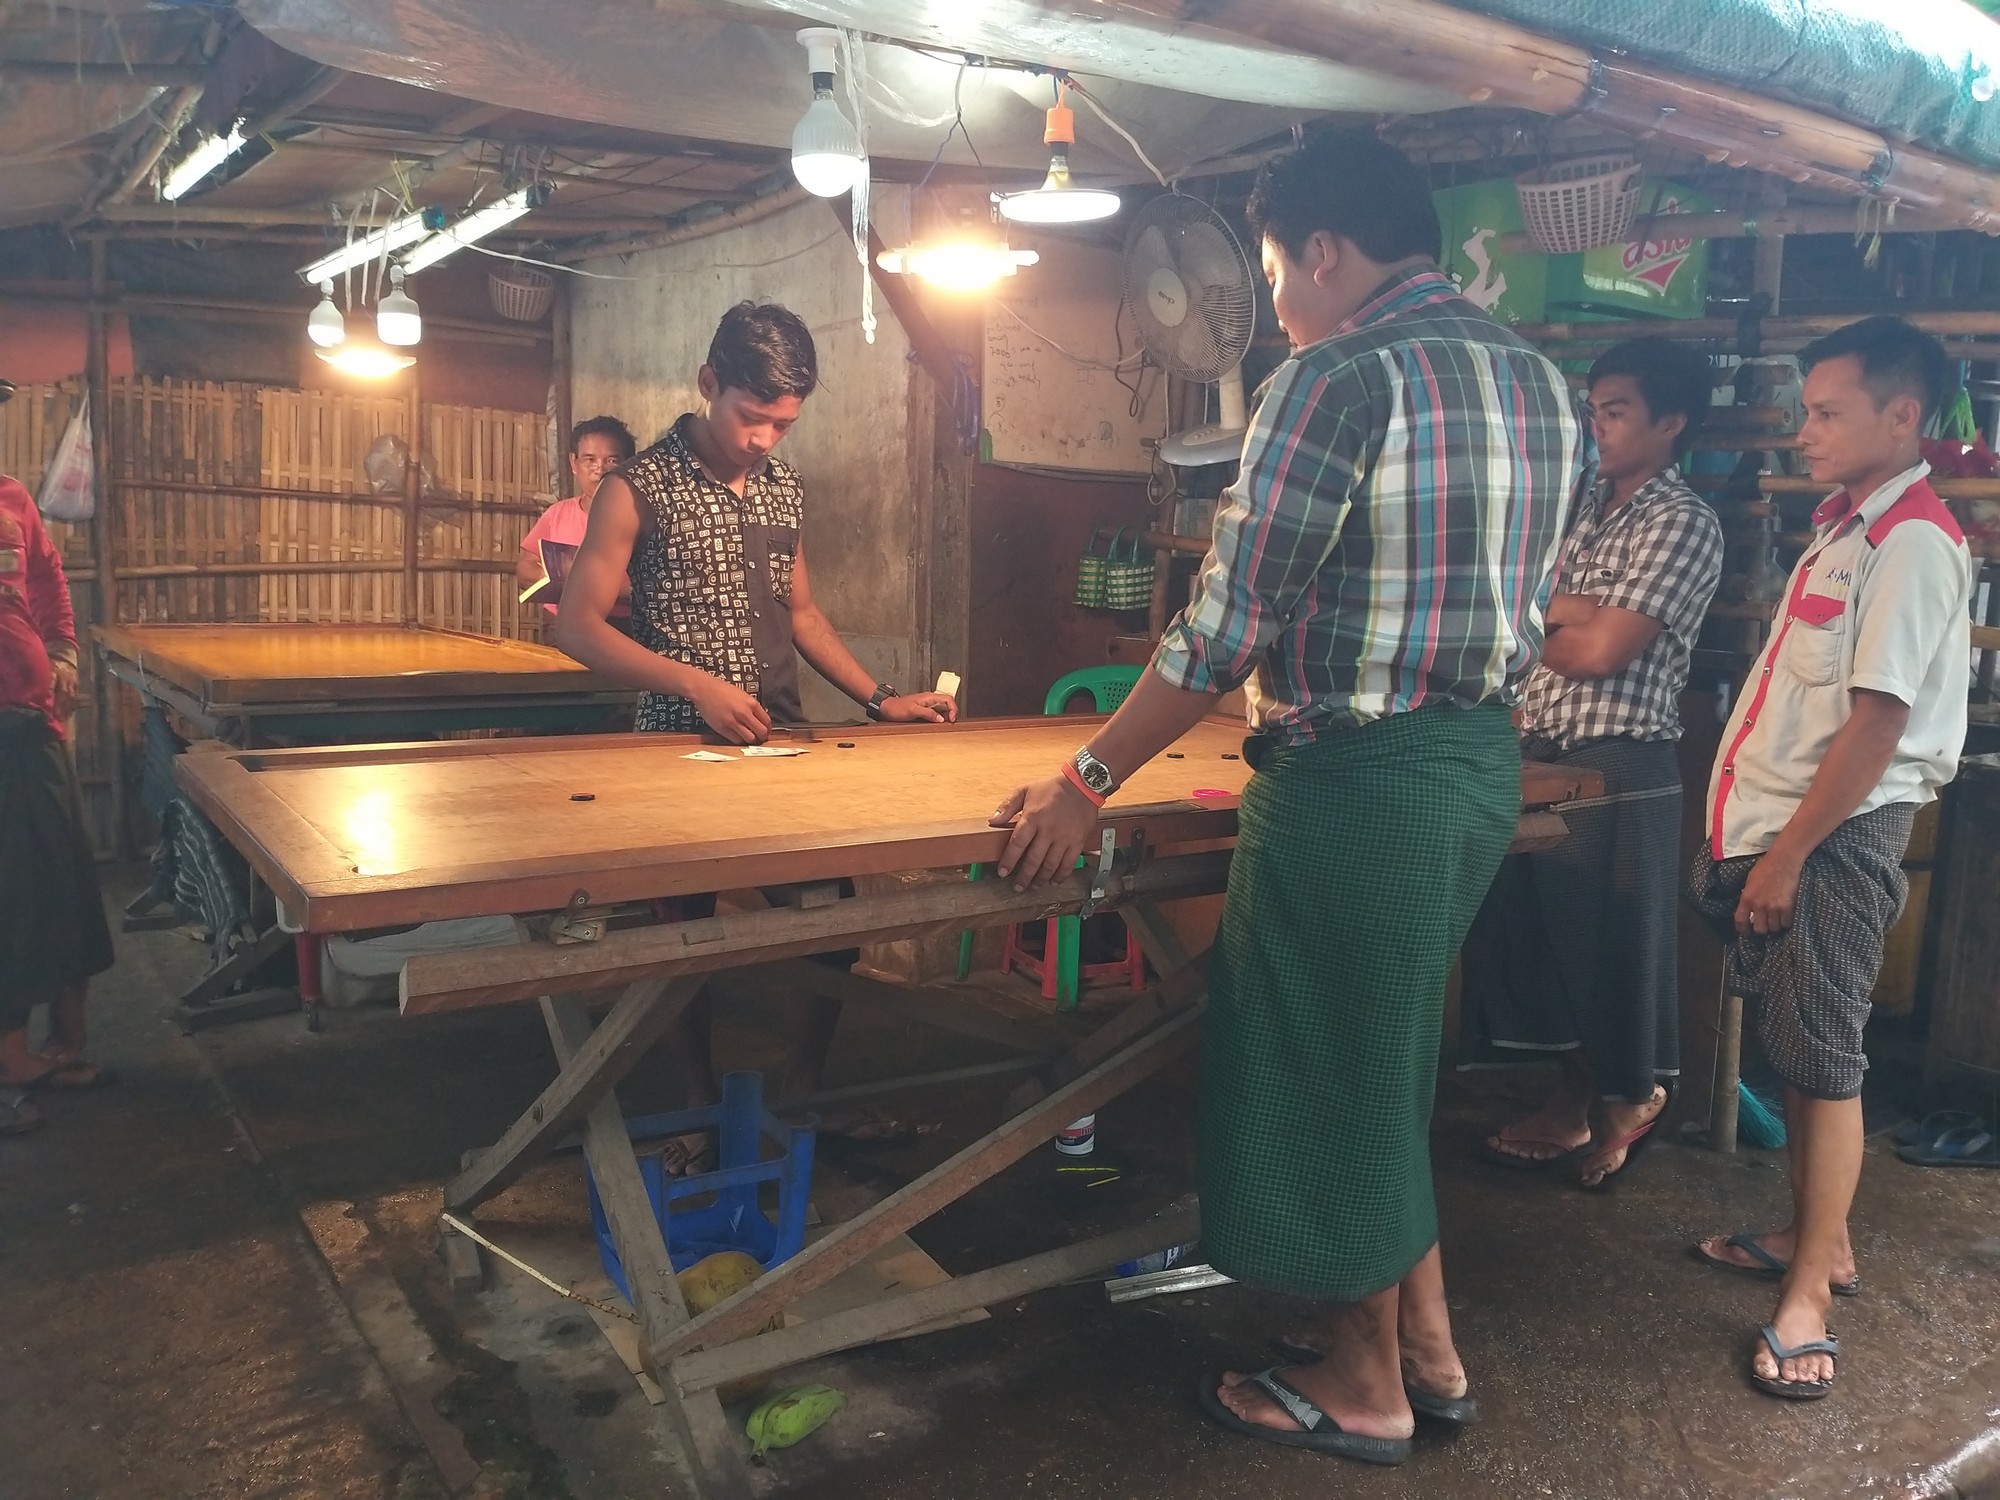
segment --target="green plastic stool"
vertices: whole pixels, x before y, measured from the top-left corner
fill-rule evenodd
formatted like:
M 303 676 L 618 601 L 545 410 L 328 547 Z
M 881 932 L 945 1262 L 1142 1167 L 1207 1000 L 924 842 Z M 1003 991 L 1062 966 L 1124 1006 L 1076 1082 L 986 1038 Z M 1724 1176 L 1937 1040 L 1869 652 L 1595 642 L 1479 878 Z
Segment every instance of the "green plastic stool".
M 1097 713 L 1112 713 L 1125 701 L 1145 670 L 1135 666 L 1106 666 L 1081 669 L 1067 674 L 1052 685 L 1045 699 L 1044 714 L 1057 717 L 1065 713 L 1070 698 L 1087 690 Z M 1042 962 L 1055 964 L 1057 1010 L 1072 1011 L 1078 1006 L 1081 960 L 1081 920 L 1073 915 L 1057 918 L 1054 954 L 1045 951 Z M 976 935 L 969 930 L 962 932 L 957 976 L 962 981 L 970 975 Z M 969 870 L 969 880 L 982 879 L 985 867 L 975 864 Z M 1085 861 L 1079 860 L 1077 868 L 1084 868 Z

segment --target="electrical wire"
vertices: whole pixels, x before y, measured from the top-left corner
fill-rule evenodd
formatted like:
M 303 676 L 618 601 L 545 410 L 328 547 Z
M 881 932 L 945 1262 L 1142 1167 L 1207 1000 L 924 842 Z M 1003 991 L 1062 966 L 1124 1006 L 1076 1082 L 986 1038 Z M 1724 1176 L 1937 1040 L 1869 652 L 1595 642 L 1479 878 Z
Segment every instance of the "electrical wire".
M 954 82 L 952 95 L 953 109 L 952 123 L 941 140 L 934 155 L 912 192 L 920 192 L 927 183 L 941 159 L 954 133 L 962 135 L 976 165 L 983 169 L 983 162 L 965 127 L 962 106 L 962 86 L 966 68 L 975 64 L 970 57 L 960 60 Z
M 504 252 L 476 243 L 468 243 L 460 247 L 494 259 L 509 261 L 590 279 L 629 283 L 654 283 L 679 278 L 691 270 L 754 270 L 782 264 L 808 254 L 835 240 L 845 240 L 848 232 L 838 227 L 805 246 L 770 259 L 750 262 L 714 262 L 652 276 L 630 276 L 584 270 L 578 267 L 511 252 Z
M 1115 372 L 1130 365 L 1143 363 L 1145 357 L 1143 351 L 1136 351 L 1128 356 L 1122 356 L 1115 364 L 1075 354 L 1030 324 L 1005 302 L 996 299 L 991 305 L 1005 314 L 1031 335 L 1076 365 Z
M 1064 79 L 1071 91 L 1081 97 L 1093 112 L 1110 128 L 1125 140 L 1139 160 L 1153 175 L 1161 187 L 1166 188 L 1172 185 L 1167 177 L 1145 152 L 1135 137 L 1114 119 L 1088 90 L 1064 74 Z

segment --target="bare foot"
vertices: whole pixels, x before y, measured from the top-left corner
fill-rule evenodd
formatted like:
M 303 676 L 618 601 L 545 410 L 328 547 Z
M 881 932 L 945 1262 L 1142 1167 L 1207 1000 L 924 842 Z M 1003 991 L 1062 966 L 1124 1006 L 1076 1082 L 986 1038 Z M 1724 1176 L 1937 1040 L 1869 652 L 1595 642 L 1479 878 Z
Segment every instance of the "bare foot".
M 1731 1236 L 1719 1234 L 1700 1241 L 1703 1254 L 1749 1270 L 1767 1273 L 1770 1269 L 1741 1247 L 1728 1243 Z M 1796 1230 L 1786 1229 L 1751 1236 L 1769 1254 L 1788 1267 L 1796 1252 Z M 1855 1280 L 1858 1274 L 1851 1244 L 1844 1245 L 1830 1281 L 1845 1284 Z
M 1658 1120 L 1668 1102 L 1667 1090 L 1656 1085 L 1649 1101 L 1637 1105 L 1622 1101 L 1607 1103 L 1604 1108 L 1606 1141 L 1618 1141 L 1643 1126 Z M 1583 1187 L 1595 1187 L 1624 1167 L 1630 1148 L 1630 1144 L 1590 1154 L 1582 1164 L 1580 1177 Z
M 1341 1373 L 1321 1364 L 1283 1369 L 1286 1381 L 1338 1423 L 1341 1430 L 1363 1436 L 1391 1439 L 1409 1438 L 1414 1430 L 1414 1416 L 1398 1387 L 1391 1402 L 1372 1400 Z M 1301 1431 L 1300 1424 L 1242 1372 L 1226 1372 L 1216 1394 L 1223 1405 L 1244 1421 L 1282 1431 Z
M 1807 1295 L 1787 1295 L 1781 1298 L 1772 1326 L 1780 1342 L 1789 1348 L 1827 1338 L 1825 1316 L 1828 1303 L 1824 1294 L 1817 1300 Z M 1759 1336 L 1753 1356 L 1753 1369 L 1765 1379 L 1789 1382 L 1833 1382 L 1836 1373 L 1834 1356 L 1818 1352 L 1803 1354 L 1781 1362 L 1775 1359 L 1766 1342 Z
M 64 1056 L 51 1051 L 39 1052 L 27 1051 L 10 1060 L 8 1065 L 0 1065 L 0 1088 L 27 1089 L 48 1086 L 77 1088 L 94 1086 L 102 1070 L 77 1056 Z
M 1406 1316 L 1399 1316 L 1398 1338 L 1402 1378 L 1406 1387 L 1446 1399 L 1457 1399 L 1467 1395 L 1468 1383 L 1464 1367 L 1451 1339 L 1448 1328 L 1438 1329 L 1421 1326 Z
M 1499 1154 L 1529 1162 L 1552 1161 L 1588 1144 L 1592 1140 L 1587 1097 L 1567 1081 L 1536 1113 L 1504 1126 L 1487 1138 L 1487 1147 Z

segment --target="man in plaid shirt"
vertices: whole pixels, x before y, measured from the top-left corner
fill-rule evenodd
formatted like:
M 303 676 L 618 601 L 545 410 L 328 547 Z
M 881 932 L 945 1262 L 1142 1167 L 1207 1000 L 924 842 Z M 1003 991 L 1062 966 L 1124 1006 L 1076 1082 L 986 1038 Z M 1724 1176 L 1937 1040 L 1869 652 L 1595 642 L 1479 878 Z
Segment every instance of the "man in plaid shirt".
M 1198 1135 L 1204 1255 L 1228 1276 L 1323 1304 L 1304 1363 L 1202 1377 L 1196 1394 L 1213 1420 L 1258 1440 L 1387 1464 L 1408 1458 L 1414 1416 L 1462 1425 L 1477 1415 L 1450 1332 L 1428 1149 L 1444 991 L 1451 965 L 1513 834 L 1520 807 L 1520 758 L 1508 703 L 1542 643 L 1540 610 L 1585 447 L 1564 377 L 1537 351 L 1464 299 L 1435 263 L 1442 237 L 1428 182 L 1407 158 L 1371 135 L 1333 130 L 1264 167 L 1248 206 L 1279 321 L 1294 349 L 1261 398 L 1195 594 L 1124 705 L 1056 775 L 1012 793 L 994 817 L 1015 830 L 998 868 L 1025 888 L 1068 871 L 1120 781 L 1170 746 L 1240 683 L 1248 690 L 1251 765 L 1221 925 L 1211 960 Z
M 1600 770 L 1607 786 L 1603 798 L 1564 808 L 1570 835 L 1554 851 L 1509 856 L 1476 924 L 1465 957 L 1465 1008 L 1482 1043 L 1512 1062 L 1537 1054 L 1560 1056 L 1563 1076 L 1539 1111 L 1488 1136 L 1483 1153 L 1499 1164 L 1528 1170 L 1579 1157 L 1581 1185 L 1599 1188 L 1622 1170 L 1664 1112 L 1678 1071 L 1676 928 L 1680 803 L 1678 699 L 1686 684 L 1692 647 L 1720 575 L 1723 541 L 1716 515 L 1682 482 L 1673 462 L 1709 406 L 1712 383 L 1706 359 L 1660 337 L 1613 348 L 1590 371 L 1590 402 L 1600 466 L 1595 502 L 1582 508 L 1561 552 L 1544 657 L 1527 679 L 1519 721 L 1525 757 Z

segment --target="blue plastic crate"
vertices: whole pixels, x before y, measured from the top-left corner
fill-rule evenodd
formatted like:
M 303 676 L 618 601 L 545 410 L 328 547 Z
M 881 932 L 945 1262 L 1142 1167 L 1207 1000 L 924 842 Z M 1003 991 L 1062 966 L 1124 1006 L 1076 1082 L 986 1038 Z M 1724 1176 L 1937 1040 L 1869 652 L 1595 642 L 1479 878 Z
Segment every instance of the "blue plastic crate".
M 739 1071 L 723 1078 L 723 1100 L 719 1105 L 627 1120 L 627 1132 L 636 1140 L 714 1129 L 718 1138 L 718 1168 L 691 1177 L 667 1177 L 657 1154 L 642 1155 L 637 1165 L 676 1272 L 720 1251 L 742 1251 L 770 1270 L 802 1249 L 815 1141 L 814 1118 L 800 1126 L 789 1126 L 763 1110 L 760 1073 Z M 605 1272 L 629 1301 L 630 1293 L 595 1186 L 587 1175 L 592 1222 Z M 775 1221 L 759 1205 L 760 1188 L 767 1182 L 778 1183 L 778 1212 Z M 676 1207 L 684 1201 L 712 1196 L 711 1202 Z M 766 1142 L 776 1147 L 777 1155 L 765 1158 Z

